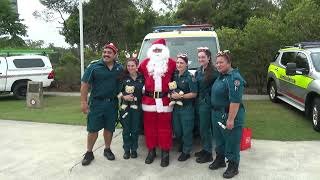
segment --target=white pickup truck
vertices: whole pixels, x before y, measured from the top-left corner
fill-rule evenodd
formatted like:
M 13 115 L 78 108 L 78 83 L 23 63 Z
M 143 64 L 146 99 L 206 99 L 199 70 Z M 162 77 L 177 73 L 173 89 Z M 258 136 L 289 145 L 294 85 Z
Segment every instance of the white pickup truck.
M 54 72 L 50 61 L 47 56 L 35 55 L 21 55 L 17 56 L 0 57 L 0 94 L 13 92 L 14 96 L 18 99 L 24 99 L 26 95 L 27 87 L 27 81 L 35 81 L 42 82 L 44 87 L 48 87 L 54 79 Z

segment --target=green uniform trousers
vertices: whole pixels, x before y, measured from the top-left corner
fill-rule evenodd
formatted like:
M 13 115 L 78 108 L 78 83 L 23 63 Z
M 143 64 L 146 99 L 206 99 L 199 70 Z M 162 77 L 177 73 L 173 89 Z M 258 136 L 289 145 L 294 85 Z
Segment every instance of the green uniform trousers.
M 216 142 L 216 146 L 215 150 L 217 154 L 221 154 L 223 155 L 229 160 L 239 163 L 240 159 L 240 143 L 242 132 L 243 123 L 245 110 L 243 109 L 245 108 L 240 108 L 235 119 L 235 124 L 233 129 L 232 130 L 224 129 L 220 126 L 219 126 L 218 122 L 220 122 L 225 125 L 226 125 L 226 121 L 228 117 L 228 113 L 227 112 L 217 111 L 212 111 L 212 117 L 213 131 Z
M 123 141 L 123 147 L 124 151 L 136 151 L 138 147 L 138 139 L 140 131 L 141 123 L 141 119 L 142 111 L 140 106 L 137 110 L 131 108 L 127 108 L 128 114 L 125 118 L 121 118 L 121 123 L 123 127 L 123 133 L 122 131 Z
M 203 100 L 199 100 L 197 104 L 198 104 L 198 111 L 200 130 L 200 134 L 202 149 L 206 150 L 206 151 L 211 153 L 212 151 L 212 131 L 211 112 L 211 107 L 208 102 L 207 103 L 205 99 L 201 99 Z
M 173 112 L 173 125 L 174 133 L 177 139 L 181 142 L 183 143 L 183 147 L 182 151 L 187 154 L 191 153 L 192 148 L 193 132 L 192 133 L 194 126 L 194 109 L 192 105 L 190 105 L 192 104 L 181 107 L 179 106 L 175 106 Z

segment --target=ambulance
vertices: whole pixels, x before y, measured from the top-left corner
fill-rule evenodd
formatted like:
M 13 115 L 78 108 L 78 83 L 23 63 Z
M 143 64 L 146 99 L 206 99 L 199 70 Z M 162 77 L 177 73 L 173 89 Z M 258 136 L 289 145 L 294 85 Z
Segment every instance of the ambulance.
M 215 59 L 215 55 L 220 49 L 218 38 L 216 33 L 212 25 L 206 24 L 202 25 L 188 25 L 166 26 L 158 26 L 153 28 L 153 32 L 146 35 L 142 43 L 138 57 L 140 62 L 146 58 L 148 49 L 151 47 L 153 41 L 160 38 L 164 38 L 166 40 L 166 44 L 170 51 L 170 57 L 176 60 L 176 56 L 181 53 L 188 53 L 189 62 L 188 66 L 190 71 L 194 73 L 196 69 L 200 66 L 198 62 L 197 53 L 197 47 L 208 47 L 211 52 L 213 57 L 212 59 L 214 64 Z

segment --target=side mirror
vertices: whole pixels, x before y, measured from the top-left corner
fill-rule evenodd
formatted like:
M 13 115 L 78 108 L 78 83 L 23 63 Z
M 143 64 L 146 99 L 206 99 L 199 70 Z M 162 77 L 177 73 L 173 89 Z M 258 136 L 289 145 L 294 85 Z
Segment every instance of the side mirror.
M 286 75 L 292 76 L 297 74 L 296 71 L 296 63 L 287 63 L 286 71 Z

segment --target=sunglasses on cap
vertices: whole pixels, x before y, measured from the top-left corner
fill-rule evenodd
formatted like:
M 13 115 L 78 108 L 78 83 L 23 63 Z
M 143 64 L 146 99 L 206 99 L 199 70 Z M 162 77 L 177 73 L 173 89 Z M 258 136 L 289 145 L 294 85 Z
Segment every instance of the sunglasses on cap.
M 222 56 L 230 53 L 230 50 L 222 50 L 224 51 L 220 51 L 215 55 L 218 56 Z
M 205 52 L 209 50 L 209 48 L 207 47 L 199 47 L 197 48 L 198 52 Z
M 189 56 L 185 53 L 181 53 L 183 54 L 179 54 L 178 53 L 177 58 L 187 58 Z

